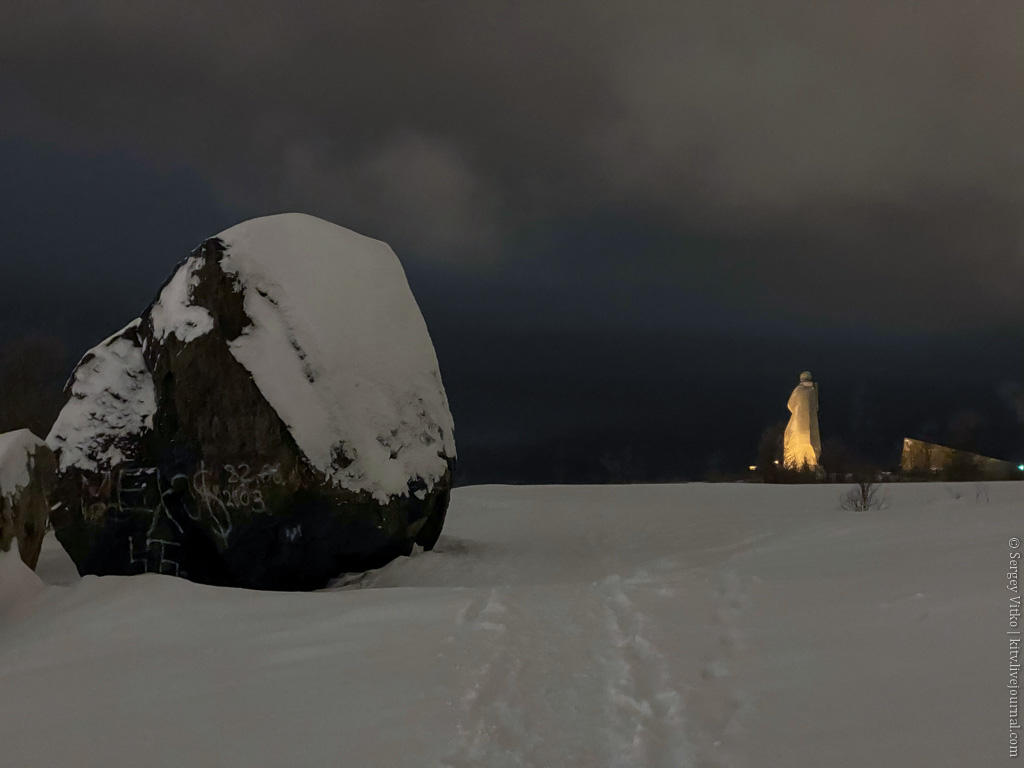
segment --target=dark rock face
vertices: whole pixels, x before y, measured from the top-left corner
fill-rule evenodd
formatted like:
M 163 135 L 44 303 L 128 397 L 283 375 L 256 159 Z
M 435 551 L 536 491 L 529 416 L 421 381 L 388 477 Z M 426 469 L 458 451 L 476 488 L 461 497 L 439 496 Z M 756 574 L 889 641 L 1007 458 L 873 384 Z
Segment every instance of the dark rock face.
M 41 552 L 50 507 L 49 494 L 56 470 L 54 455 L 46 444 L 26 429 L 0 435 L 0 479 L 9 478 L 8 482 L 0 482 L 0 550 L 9 551 L 12 541 L 17 541 L 21 558 L 30 568 L 35 569 Z
M 187 311 L 174 332 L 167 333 L 159 298 L 138 320 L 87 354 L 69 382 L 69 402 L 48 438 L 61 463 L 52 497 L 61 504 L 50 514 L 57 536 L 83 574 L 169 573 L 203 583 L 263 589 L 302 590 L 320 588 L 339 573 L 374 568 L 411 551 L 414 543 L 431 550 L 440 535 L 448 503 L 455 459 L 449 424 L 428 423 L 415 448 L 429 444 L 438 430 L 447 434 L 433 454 L 441 469 L 430 476 L 407 475 L 403 492 L 384 494 L 370 485 L 374 465 L 367 464 L 362 488 L 354 481 L 336 479 L 359 458 L 343 434 L 337 434 L 330 467 L 316 466 L 258 384 L 255 375 L 240 362 L 232 343 L 256 330 L 247 309 L 251 290 L 225 258 L 229 248 L 217 237 L 202 244 L 179 269 L 188 270 Z M 299 340 L 289 338 L 297 356 L 308 366 L 310 383 L 321 374 Z M 396 426 L 412 429 L 396 415 Z M 402 446 L 389 457 L 400 461 Z M 274 308 L 282 297 L 268 297 Z

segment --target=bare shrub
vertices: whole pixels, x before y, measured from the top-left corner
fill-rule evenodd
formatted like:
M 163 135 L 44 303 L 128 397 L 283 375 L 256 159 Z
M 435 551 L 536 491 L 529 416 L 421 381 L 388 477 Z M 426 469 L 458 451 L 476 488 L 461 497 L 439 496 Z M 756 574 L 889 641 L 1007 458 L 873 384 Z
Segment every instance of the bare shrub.
M 857 480 L 855 484 L 841 499 L 841 509 L 855 511 L 866 511 L 876 509 L 881 509 L 884 505 L 884 496 L 879 486 L 872 477 L 864 477 Z

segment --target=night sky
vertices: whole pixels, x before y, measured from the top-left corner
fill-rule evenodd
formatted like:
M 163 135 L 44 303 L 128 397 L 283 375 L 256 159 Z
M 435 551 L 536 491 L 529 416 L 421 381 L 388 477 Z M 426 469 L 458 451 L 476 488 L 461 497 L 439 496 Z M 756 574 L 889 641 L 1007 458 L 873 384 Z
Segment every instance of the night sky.
M 581 482 L 694 479 L 747 467 L 764 428 L 786 419 L 785 400 L 804 368 L 821 381 L 821 431 L 880 463 L 895 460 L 904 434 L 944 441 L 969 416 L 978 450 L 1024 461 L 1024 2 L 930 0 L 631 2 L 428 0 L 309 3 L 28 2 L 4 0 L 0 13 L 0 343 L 31 333 L 58 336 L 76 356 L 139 314 L 178 261 L 203 239 L 245 218 L 297 209 L 389 242 L 402 260 L 433 337 L 456 420 L 461 482 Z

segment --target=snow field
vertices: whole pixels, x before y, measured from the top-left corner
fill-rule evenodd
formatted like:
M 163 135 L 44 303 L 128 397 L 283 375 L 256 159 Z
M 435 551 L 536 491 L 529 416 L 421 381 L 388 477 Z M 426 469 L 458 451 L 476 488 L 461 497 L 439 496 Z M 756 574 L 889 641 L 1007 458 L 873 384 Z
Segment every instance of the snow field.
M 699 768 L 994 766 L 1007 763 L 1007 540 L 1024 530 L 1024 483 L 990 484 L 987 503 L 968 484 L 956 500 L 939 484 L 889 486 L 886 510 L 858 513 L 838 509 L 843 486 L 702 485 L 595 487 L 478 487 L 457 489 L 438 550 L 405 558 L 316 594 L 282 594 L 211 588 L 159 575 L 75 579 L 62 552 L 48 542 L 38 572 L 50 586 L 0 598 L 0 713 L 5 724 L 3 768 L 40 765 L 397 766 L 671 766 Z

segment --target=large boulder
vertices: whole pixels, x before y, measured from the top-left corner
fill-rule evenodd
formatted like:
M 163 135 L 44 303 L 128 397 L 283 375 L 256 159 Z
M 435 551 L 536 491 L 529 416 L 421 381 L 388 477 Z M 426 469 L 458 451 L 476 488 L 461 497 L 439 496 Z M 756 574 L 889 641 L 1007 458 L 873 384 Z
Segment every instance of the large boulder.
M 339 573 L 378 567 L 418 545 L 430 550 L 440 534 L 448 502 L 455 459 L 453 425 L 433 346 L 399 261 L 387 245 L 310 216 L 285 214 L 246 221 L 202 243 L 173 273 L 152 305 L 137 319 L 86 354 L 68 383 L 69 399 L 48 436 L 59 464 L 52 521 L 59 539 L 84 574 L 166 573 L 205 583 L 271 589 L 317 589 Z
M 8 552 L 15 541 L 22 561 L 31 569 L 35 568 L 40 555 L 50 509 L 49 494 L 56 468 L 54 456 L 47 444 L 26 429 L 0 434 L 0 551 Z

